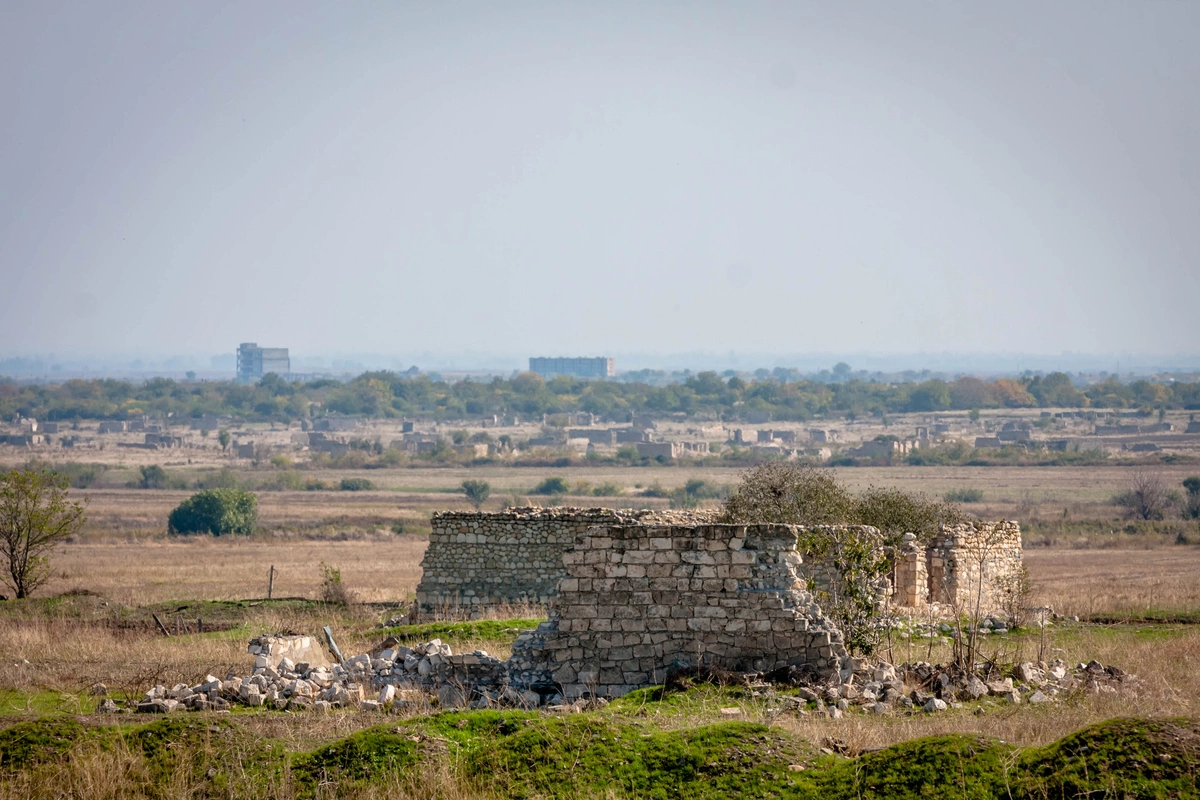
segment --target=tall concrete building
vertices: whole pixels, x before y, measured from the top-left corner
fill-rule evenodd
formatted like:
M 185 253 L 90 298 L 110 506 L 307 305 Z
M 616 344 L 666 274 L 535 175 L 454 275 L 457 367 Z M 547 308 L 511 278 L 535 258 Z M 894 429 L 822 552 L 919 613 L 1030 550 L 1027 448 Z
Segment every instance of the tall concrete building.
M 538 357 L 531 357 L 529 361 L 529 370 L 547 379 L 560 375 L 581 378 L 603 379 L 615 376 L 615 362 L 614 358 L 598 357 L 594 358 Z
M 288 348 L 261 348 L 255 343 L 241 343 L 237 352 L 237 378 L 239 382 L 248 383 L 259 381 L 266 373 L 275 373 L 281 376 L 291 373 Z

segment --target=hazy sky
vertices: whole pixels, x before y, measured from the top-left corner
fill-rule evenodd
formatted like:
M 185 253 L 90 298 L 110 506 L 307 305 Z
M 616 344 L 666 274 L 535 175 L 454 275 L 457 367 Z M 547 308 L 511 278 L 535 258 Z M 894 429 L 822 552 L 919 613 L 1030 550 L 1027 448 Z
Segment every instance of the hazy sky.
M 112 351 L 219 352 L 248 339 L 302 353 L 340 351 L 599 355 L 611 352 L 1199 351 L 1200 317 L 1200 2 L 804 2 L 650 3 L 38 2 L 0 4 L 0 354 Z

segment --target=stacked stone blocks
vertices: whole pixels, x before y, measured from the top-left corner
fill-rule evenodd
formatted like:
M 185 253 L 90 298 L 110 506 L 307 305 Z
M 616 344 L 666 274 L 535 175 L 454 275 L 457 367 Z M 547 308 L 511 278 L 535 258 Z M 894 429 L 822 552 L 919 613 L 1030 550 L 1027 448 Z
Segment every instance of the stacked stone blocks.
M 592 526 L 630 524 L 648 521 L 675 522 L 699 522 L 712 520 L 716 512 L 628 511 L 601 509 L 524 507 L 508 509 L 501 513 L 450 512 L 433 514 L 430 542 L 422 562 L 423 575 L 416 594 L 421 607 L 427 611 L 448 607 L 466 608 L 478 612 L 490 606 L 518 602 L 547 603 L 556 592 L 559 580 L 567 574 L 562 556 Z
M 803 561 L 796 550 L 798 528 L 784 525 L 706 525 L 684 526 L 620 525 L 594 528 L 577 539 L 572 550 L 563 556 L 568 575 L 560 581 L 549 622 L 515 645 L 509 678 L 529 686 L 557 686 L 568 699 L 586 695 L 619 696 L 641 686 L 662 683 L 671 667 L 702 666 L 741 672 L 767 671 L 786 666 L 809 666 L 816 675 L 830 675 L 846 657 L 841 634 L 816 605 L 797 569 Z
M 989 613 L 1002 609 L 1004 597 L 1000 584 L 1001 578 L 1018 573 L 1022 565 L 1022 543 L 1019 525 L 1016 521 L 976 522 L 944 526 L 925 551 L 927 564 L 927 597 L 929 602 L 948 605 L 965 610 L 974 610 L 975 602 L 980 601 L 982 612 Z

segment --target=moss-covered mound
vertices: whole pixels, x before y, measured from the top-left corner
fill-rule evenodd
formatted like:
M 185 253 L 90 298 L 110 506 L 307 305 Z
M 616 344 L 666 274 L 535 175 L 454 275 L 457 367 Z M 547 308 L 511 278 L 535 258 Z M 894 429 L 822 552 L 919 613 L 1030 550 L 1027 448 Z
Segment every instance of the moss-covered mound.
M 1021 749 L 972 735 L 944 735 L 918 739 L 852 758 L 825 754 L 776 727 L 734 721 L 667 731 L 614 705 L 612 709 L 557 717 L 517 711 L 450 712 L 427 717 L 385 722 L 310 751 L 288 753 L 280 743 L 253 733 L 247 716 L 180 715 L 145 724 L 90 726 L 63 719 L 19 724 L 0 732 L 0 797 L 67 797 L 75 787 L 94 785 L 95 771 L 125 783 L 110 787 L 114 796 L 316 797 L 408 794 L 524 798 L 682 798 L 771 797 L 826 800 L 858 798 L 1200 798 L 1200 725 L 1196 721 L 1120 719 L 1094 725 L 1047 746 Z M 119 762 L 119 771 L 102 766 Z

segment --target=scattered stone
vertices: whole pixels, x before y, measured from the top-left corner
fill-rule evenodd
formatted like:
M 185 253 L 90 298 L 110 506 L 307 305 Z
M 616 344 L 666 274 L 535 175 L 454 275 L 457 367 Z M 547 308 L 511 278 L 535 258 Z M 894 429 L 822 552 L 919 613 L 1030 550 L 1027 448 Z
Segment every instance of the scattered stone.
M 115 702 L 111 699 L 106 698 L 99 703 L 97 707 L 97 713 L 104 713 L 106 714 L 119 713 L 120 710 Z
M 106 696 L 108 692 L 107 686 L 103 683 L 98 682 L 94 684 L 89 688 L 89 692 L 94 696 Z
M 1045 694 L 1040 689 L 1033 692 L 1033 694 L 1028 698 L 1028 702 L 1032 704 L 1048 703 L 1053 702 L 1053 699 Z
M 972 700 L 978 700 L 988 695 L 990 687 L 986 684 L 975 675 L 971 675 L 966 682 L 965 691 L 966 695 Z
M 930 713 L 943 711 L 947 710 L 948 706 L 943 700 L 936 698 L 930 698 L 923 706 L 923 711 Z
M 742 716 L 742 709 L 735 707 L 724 707 L 719 710 L 720 715 L 724 718 L 732 718 Z

